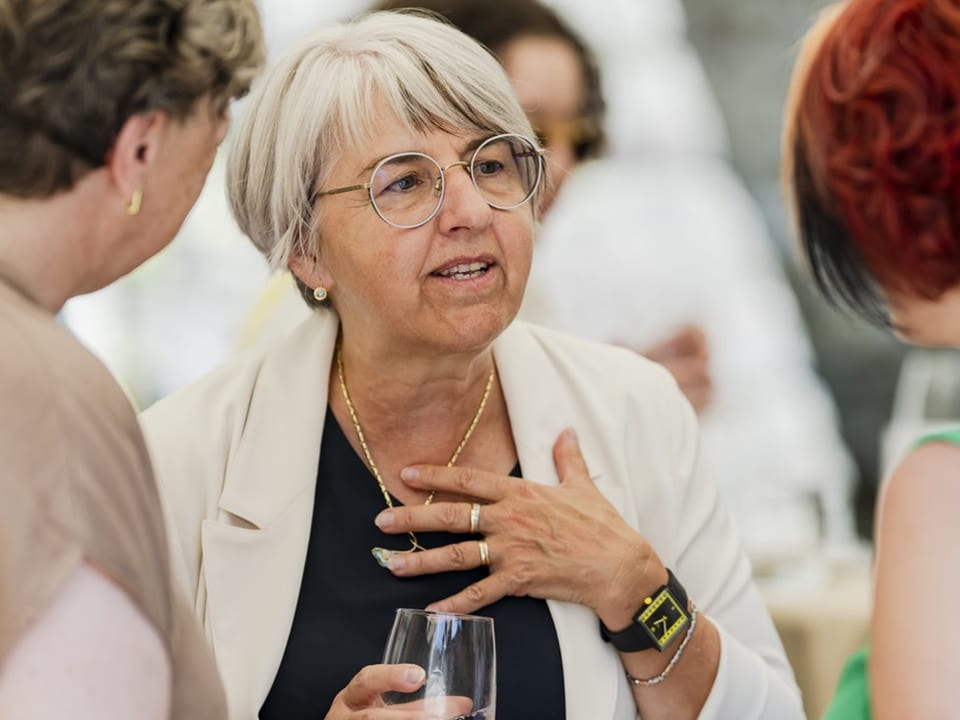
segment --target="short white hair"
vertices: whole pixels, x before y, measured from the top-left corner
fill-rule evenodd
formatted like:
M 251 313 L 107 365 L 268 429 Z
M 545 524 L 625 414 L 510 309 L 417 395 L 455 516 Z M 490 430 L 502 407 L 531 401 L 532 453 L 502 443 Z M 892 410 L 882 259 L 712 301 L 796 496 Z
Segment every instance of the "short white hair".
M 374 127 L 387 111 L 416 133 L 434 128 L 450 132 L 519 133 L 533 138 L 532 129 L 497 59 L 484 47 L 443 20 L 421 12 L 373 12 L 350 22 L 326 26 L 277 61 L 255 84 L 250 101 L 235 131 L 227 168 L 228 195 L 237 222 L 275 269 L 286 268 L 292 255 L 315 255 L 323 219 L 313 195 L 326 181 L 333 165 L 346 153 L 359 150 L 372 140 Z

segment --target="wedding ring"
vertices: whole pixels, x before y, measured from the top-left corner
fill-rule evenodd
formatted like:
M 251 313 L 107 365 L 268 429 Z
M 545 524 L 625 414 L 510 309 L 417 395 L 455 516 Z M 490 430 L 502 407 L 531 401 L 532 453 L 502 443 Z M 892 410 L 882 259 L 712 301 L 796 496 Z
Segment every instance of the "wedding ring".
M 480 516 L 480 511 L 481 507 L 479 503 L 473 503 L 471 507 L 469 525 L 469 534 L 476 534 L 479 532 Z
M 478 545 L 481 565 L 485 567 L 489 567 L 490 563 L 489 550 L 487 542 L 483 539 L 478 540 Z

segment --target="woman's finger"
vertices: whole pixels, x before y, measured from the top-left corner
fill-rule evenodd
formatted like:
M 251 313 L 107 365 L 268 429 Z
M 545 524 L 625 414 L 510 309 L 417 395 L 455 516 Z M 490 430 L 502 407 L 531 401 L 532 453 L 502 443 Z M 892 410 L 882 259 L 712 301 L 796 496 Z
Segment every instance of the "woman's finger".
M 410 487 L 425 490 L 432 490 L 493 501 L 501 500 L 517 487 L 519 479 L 466 467 L 455 467 L 428 465 L 416 465 L 404 468 L 400 474 L 402 480 Z
M 468 586 L 461 592 L 427 606 L 426 610 L 469 614 L 479 609 L 490 605 L 511 593 L 510 584 L 502 573 L 493 573 L 487 577 Z
M 395 552 L 391 554 L 386 567 L 397 576 L 413 576 L 471 569 L 490 564 L 492 560 L 492 553 L 488 539 L 480 539 L 451 544 L 415 553 L 405 552 Z
M 577 436 L 573 428 L 567 428 L 559 436 L 553 448 L 553 457 L 560 481 L 561 486 L 584 482 L 592 484 L 586 463 L 581 453 Z
M 381 703 L 381 694 L 388 691 L 413 692 L 423 684 L 425 677 L 424 669 L 416 665 L 406 664 L 395 665 L 381 664 L 367 666 L 358 672 L 342 692 L 342 700 L 349 709 L 356 710 L 370 707 Z
M 435 502 L 427 505 L 398 506 L 381 511 L 373 521 L 382 532 L 389 534 L 398 534 L 412 531 L 445 532 L 460 534 L 475 534 L 494 531 L 497 527 L 495 506 L 466 502 Z

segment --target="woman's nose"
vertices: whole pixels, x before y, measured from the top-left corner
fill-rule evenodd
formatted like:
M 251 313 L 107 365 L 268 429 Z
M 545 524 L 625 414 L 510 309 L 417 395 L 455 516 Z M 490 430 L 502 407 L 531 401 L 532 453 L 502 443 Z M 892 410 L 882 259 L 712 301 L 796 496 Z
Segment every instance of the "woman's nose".
M 449 165 L 443 170 L 444 186 L 444 197 L 438 215 L 441 231 L 448 232 L 459 228 L 480 229 L 490 223 L 493 210 L 477 189 L 472 180 L 467 163 L 461 161 Z

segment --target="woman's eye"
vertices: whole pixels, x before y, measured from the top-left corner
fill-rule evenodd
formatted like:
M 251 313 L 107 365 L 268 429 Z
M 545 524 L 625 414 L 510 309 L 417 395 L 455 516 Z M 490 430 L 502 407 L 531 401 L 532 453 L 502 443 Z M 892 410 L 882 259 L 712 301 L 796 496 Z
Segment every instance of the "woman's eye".
M 409 173 L 399 178 L 388 185 L 385 190 L 389 192 L 402 192 L 409 191 L 416 188 L 421 182 L 419 177 L 414 173 Z
M 498 161 L 491 160 L 489 161 L 483 161 L 475 164 L 475 171 L 482 175 L 492 175 L 500 172 L 503 168 L 503 164 Z

